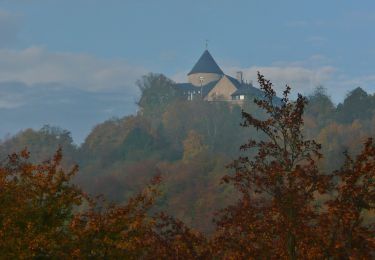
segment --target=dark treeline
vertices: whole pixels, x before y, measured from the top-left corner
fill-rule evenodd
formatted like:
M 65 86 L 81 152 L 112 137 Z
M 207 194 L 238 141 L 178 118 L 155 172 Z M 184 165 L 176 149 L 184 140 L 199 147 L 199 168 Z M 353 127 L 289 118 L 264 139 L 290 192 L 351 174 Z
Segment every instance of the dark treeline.
M 153 176 L 160 173 L 163 177 L 162 194 L 156 203 L 156 208 L 163 210 L 182 220 L 188 225 L 210 234 L 214 227 L 212 220 L 213 213 L 237 200 L 239 195 L 231 185 L 220 185 L 223 176 L 232 171 L 225 166 L 241 154 L 238 148 L 250 138 L 259 141 L 267 136 L 253 128 L 241 128 L 241 109 L 259 118 L 265 118 L 265 113 L 254 104 L 252 99 L 247 100 L 243 106 L 221 102 L 185 101 L 178 94 L 172 81 L 160 74 L 148 74 L 137 82 L 142 94 L 138 104 L 140 110 L 137 114 L 118 119 L 111 119 L 95 127 L 82 145 L 78 147 L 74 144 L 69 132 L 58 128 L 46 126 L 38 131 L 28 129 L 2 142 L 0 148 L 0 156 L 5 159 L 8 154 L 27 148 L 33 162 L 46 160 L 61 146 L 64 156 L 62 164 L 66 169 L 76 162 L 80 168 L 74 181 L 90 194 L 102 194 L 111 201 L 124 202 L 131 196 L 143 188 Z M 345 159 L 343 152 L 347 150 L 354 154 L 358 153 L 367 137 L 373 136 L 375 128 L 375 96 L 367 93 L 359 87 L 349 93 L 343 102 L 335 106 L 323 88 L 319 87 L 308 98 L 308 103 L 305 110 L 303 131 L 307 138 L 313 139 L 322 144 L 322 152 L 324 159 L 318 162 L 319 169 L 329 172 L 340 168 Z M 254 151 L 247 151 L 248 156 L 256 155 Z

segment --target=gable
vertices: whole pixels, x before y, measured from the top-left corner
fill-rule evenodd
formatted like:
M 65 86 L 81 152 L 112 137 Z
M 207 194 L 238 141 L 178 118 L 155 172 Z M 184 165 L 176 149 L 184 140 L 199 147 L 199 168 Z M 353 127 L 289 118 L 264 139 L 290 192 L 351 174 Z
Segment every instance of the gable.
M 214 87 L 210 90 L 205 98 L 205 100 L 211 101 L 218 100 L 226 100 L 228 101 L 232 99 L 231 95 L 238 89 L 236 87 L 231 80 L 230 81 L 226 75 L 225 75 L 218 81 Z

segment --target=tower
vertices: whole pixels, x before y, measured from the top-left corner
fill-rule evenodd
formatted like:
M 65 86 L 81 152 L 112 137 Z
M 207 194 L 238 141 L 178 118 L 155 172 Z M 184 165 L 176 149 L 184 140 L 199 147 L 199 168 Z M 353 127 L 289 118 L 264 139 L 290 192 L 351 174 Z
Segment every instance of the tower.
M 200 87 L 214 81 L 218 81 L 222 76 L 223 78 L 224 74 L 211 55 L 208 50 L 205 50 L 204 52 L 192 69 L 188 74 L 188 82 L 197 87 Z

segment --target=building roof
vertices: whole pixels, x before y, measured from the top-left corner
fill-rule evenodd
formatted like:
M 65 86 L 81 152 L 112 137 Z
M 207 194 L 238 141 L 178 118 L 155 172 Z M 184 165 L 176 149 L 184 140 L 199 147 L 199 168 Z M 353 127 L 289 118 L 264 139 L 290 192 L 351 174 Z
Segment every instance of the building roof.
M 236 90 L 233 94 L 230 95 L 233 97 L 242 95 L 259 99 L 261 99 L 261 100 L 266 98 L 265 93 L 265 92 L 257 88 L 256 88 L 251 84 L 242 84 L 242 86 Z M 283 105 L 282 104 L 282 100 L 279 97 L 275 96 L 274 95 L 273 101 L 274 105 L 279 106 Z
M 254 96 L 257 97 L 264 97 L 264 92 L 257 88 L 256 88 L 249 84 L 243 84 L 240 88 L 236 88 L 238 89 L 230 96 L 248 95 Z
M 259 97 L 263 97 L 264 96 L 264 92 L 259 89 L 255 87 L 251 84 L 240 82 L 236 79 L 230 76 L 226 75 L 226 76 L 236 88 L 237 90 L 230 96 L 246 95 L 250 95 Z
M 181 90 L 182 91 L 200 91 L 201 89 L 201 87 L 194 86 L 193 84 L 189 83 L 176 83 L 177 88 Z M 203 97 L 204 97 L 213 89 L 218 82 L 219 80 L 218 81 L 214 81 L 207 84 L 203 86 L 202 85 L 202 89 Z
M 188 74 L 189 75 L 197 73 L 212 73 L 219 74 L 223 75 L 224 74 L 211 55 L 208 50 L 205 50 L 205 51 L 199 59 L 192 69 Z
M 225 75 L 237 89 L 241 88 L 244 84 L 245 85 L 244 83 L 240 83 L 237 79 L 227 75 Z
M 225 75 L 237 89 L 234 93 L 231 94 L 232 97 L 237 96 L 243 95 L 245 96 L 252 97 L 260 99 L 264 99 L 265 98 L 265 94 L 262 90 L 255 87 L 250 83 L 251 84 L 245 83 L 241 83 L 236 79 L 230 76 L 226 75 Z M 193 84 L 189 83 L 176 83 L 176 87 L 180 90 L 184 92 L 196 91 L 200 91 L 201 87 L 194 86 Z M 208 94 L 216 85 L 220 80 L 216 80 L 218 81 L 213 81 L 203 86 L 202 85 L 202 89 L 203 97 L 206 97 Z M 282 101 L 279 97 L 275 96 L 273 99 L 273 101 L 276 106 L 280 106 L 282 105 Z

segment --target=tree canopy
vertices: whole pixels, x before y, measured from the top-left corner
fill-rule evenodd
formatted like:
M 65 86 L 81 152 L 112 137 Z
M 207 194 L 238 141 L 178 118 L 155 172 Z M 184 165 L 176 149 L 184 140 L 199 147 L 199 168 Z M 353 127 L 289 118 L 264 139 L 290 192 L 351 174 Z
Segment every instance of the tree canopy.
M 361 90 L 355 90 L 336 108 L 321 87 L 309 97 L 298 96 L 297 100 L 289 100 L 290 87 L 286 88 L 281 104 L 274 104 L 275 91 L 271 82 L 259 74 L 259 83 L 267 98 L 242 106 L 221 102 L 185 101 L 168 94 L 168 98 L 144 99 L 143 110 L 136 115 L 107 121 L 95 127 L 82 146 L 78 147 L 73 144 L 69 132 L 55 127 L 45 127 L 38 131 L 29 129 L 1 142 L 0 181 L 0 254 L 8 258 L 41 258 L 46 257 L 107 258 L 198 259 L 224 258 L 233 259 L 370 259 L 374 254 L 374 203 L 375 145 L 371 137 L 375 130 L 373 96 Z M 160 75 L 149 75 L 142 79 L 146 97 L 161 85 L 173 93 L 173 82 Z M 363 105 L 364 101 L 368 102 L 367 112 L 357 119 L 355 107 Z M 104 193 L 106 200 L 96 198 L 97 193 Z M 50 160 L 46 160 L 57 148 L 58 152 Z M 74 160 L 80 164 L 80 173 L 74 165 Z M 147 102 L 155 102 L 155 110 Z M 159 111 L 158 102 L 162 104 Z

